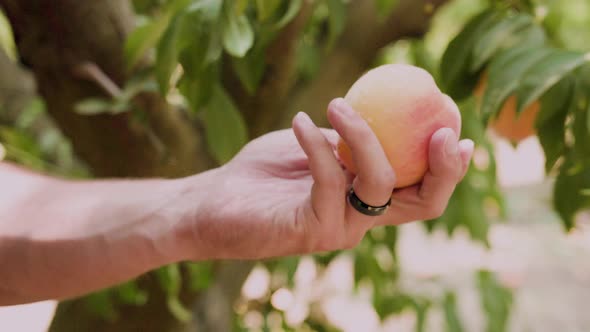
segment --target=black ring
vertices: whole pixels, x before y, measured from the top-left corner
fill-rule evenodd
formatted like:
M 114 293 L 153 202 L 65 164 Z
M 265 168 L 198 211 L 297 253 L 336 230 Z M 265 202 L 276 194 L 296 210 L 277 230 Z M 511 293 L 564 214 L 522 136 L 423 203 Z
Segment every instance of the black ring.
M 363 202 L 356 194 L 354 191 L 354 188 L 351 187 L 348 194 L 348 200 L 353 207 L 359 212 L 366 215 L 371 216 L 378 216 L 384 214 L 391 204 L 391 197 L 385 205 L 381 206 L 372 206 Z

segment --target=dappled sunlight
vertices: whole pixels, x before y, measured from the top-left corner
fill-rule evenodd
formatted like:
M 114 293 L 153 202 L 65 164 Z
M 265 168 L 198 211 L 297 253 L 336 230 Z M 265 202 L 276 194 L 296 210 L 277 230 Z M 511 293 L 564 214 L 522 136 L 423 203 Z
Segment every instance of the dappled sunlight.
M 46 331 L 50 323 L 57 305 L 56 301 L 46 301 L 36 303 L 16 306 L 0 307 L 0 331 L 16 331 L 37 332 Z
M 515 149 L 508 141 L 501 139 L 494 140 L 495 150 L 495 156 L 497 164 L 497 174 L 499 184 L 504 187 L 511 187 L 532 184 L 541 182 L 545 177 L 544 163 L 545 161 L 543 151 L 540 145 L 537 137 L 530 137 L 522 141 Z
M 242 287 L 242 296 L 249 300 L 254 300 L 263 298 L 268 292 L 270 284 L 270 274 L 266 268 L 259 266 L 257 266 L 250 272 L 249 276 Z
M 342 295 L 340 296 L 335 296 L 322 301 L 322 308 L 328 320 L 336 327 L 346 332 L 367 331 L 377 331 L 380 325 L 379 318 L 370 303 L 349 297 L 349 296 Z

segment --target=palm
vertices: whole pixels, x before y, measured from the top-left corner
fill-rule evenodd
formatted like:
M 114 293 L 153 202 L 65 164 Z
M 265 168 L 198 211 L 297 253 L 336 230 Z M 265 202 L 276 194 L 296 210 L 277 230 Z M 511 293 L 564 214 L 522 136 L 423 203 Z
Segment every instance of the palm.
M 224 193 L 231 192 L 228 200 L 220 200 L 217 208 L 213 209 L 223 215 L 215 217 L 245 238 L 258 243 L 257 252 L 249 253 L 243 247 L 242 252 L 247 256 L 267 255 L 265 250 L 259 246 L 267 246 L 274 252 L 280 251 L 281 244 L 285 244 L 291 234 L 295 233 L 299 221 L 298 212 L 309 216 L 311 211 L 310 196 L 313 181 L 307 157 L 300 146 L 292 130 L 281 130 L 263 136 L 251 142 L 231 161 L 222 168 L 220 177 L 225 185 L 219 193 L 220 197 L 228 197 Z M 232 208 L 224 208 L 229 203 Z
M 297 206 L 305 202 L 309 195 L 313 181 L 307 157 L 301 148 L 291 130 L 283 130 L 266 135 L 246 146 L 243 150 L 232 162 L 228 167 L 239 176 L 240 186 L 243 190 L 242 194 L 255 197 L 260 205 L 256 205 L 258 210 L 267 212 L 278 213 L 283 207 L 285 211 L 293 211 L 293 206 Z M 291 222 L 293 213 L 281 217 L 281 222 Z

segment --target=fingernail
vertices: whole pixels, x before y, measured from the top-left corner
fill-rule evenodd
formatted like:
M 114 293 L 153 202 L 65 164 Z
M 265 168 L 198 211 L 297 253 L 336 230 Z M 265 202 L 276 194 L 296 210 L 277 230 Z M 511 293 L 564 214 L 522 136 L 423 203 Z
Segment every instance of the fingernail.
M 474 150 L 475 146 L 475 144 L 473 140 L 469 139 L 468 139 L 466 140 L 465 141 L 465 145 L 468 150 Z
M 338 113 L 339 113 L 345 116 L 350 117 L 354 116 L 354 110 L 348 105 L 344 99 L 340 98 L 334 100 L 333 105 Z
M 302 123 L 304 123 L 308 125 L 313 124 L 313 123 L 310 117 L 304 112 L 298 112 L 296 116 L 298 119 L 298 121 L 302 121 Z
M 458 152 L 458 144 L 455 138 L 454 132 L 450 132 L 447 136 L 446 138 L 445 145 L 445 151 L 448 157 L 449 156 L 455 156 Z

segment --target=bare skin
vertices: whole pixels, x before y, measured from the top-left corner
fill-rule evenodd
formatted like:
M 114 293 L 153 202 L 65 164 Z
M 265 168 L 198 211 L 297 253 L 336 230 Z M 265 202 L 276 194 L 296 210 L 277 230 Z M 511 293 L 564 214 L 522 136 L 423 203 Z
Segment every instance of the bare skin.
M 432 136 L 429 154 L 429 171 L 420 185 L 395 191 L 395 175 L 377 139 L 368 126 L 342 99 L 336 99 L 328 106 L 328 118 L 335 130 L 319 129 L 303 112 L 294 117 L 292 129 L 273 132 L 252 141 L 233 159 L 224 166 L 189 177 L 179 179 L 71 181 L 36 174 L 7 163 L 0 163 L 0 289 L 0 305 L 11 305 L 50 299 L 64 299 L 78 296 L 125 281 L 163 265 L 186 260 L 239 259 L 256 259 L 354 248 L 370 228 L 438 217 L 442 214 L 455 187 L 465 174 L 473 151 L 473 142 L 466 140 L 459 141 L 451 129 L 442 128 Z M 393 204 L 386 214 L 378 217 L 364 216 L 346 202 L 346 193 L 351 184 L 362 200 L 372 205 L 383 205 L 391 196 Z M 359 172 L 355 177 L 342 168 L 334 153 L 338 136 L 342 137 L 351 148 Z

